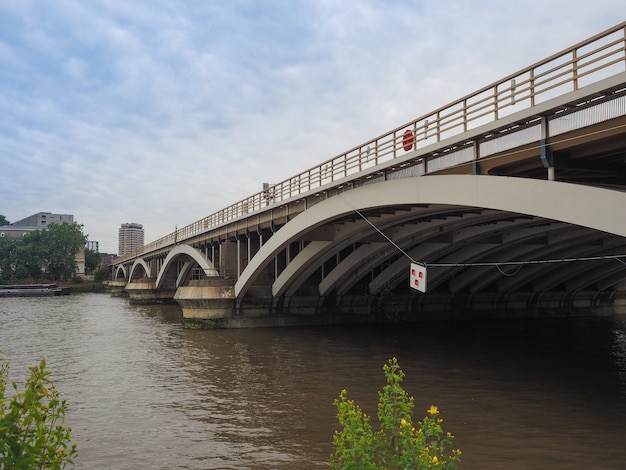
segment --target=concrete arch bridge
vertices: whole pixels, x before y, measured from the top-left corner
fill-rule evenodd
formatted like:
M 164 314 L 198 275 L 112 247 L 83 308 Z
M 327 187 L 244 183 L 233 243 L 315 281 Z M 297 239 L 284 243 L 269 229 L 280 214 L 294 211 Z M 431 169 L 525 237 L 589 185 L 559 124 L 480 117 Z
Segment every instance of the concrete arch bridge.
M 591 309 L 620 310 L 626 297 L 626 23 L 622 23 L 454 102 L 362 144 L 193 223 L 114 261 L 111 288 L 128 292 L 132 302 L 175 300 L 182 307 L 185 324 L 192 327 L 238 327 L 466 317 L 470 315 L 529 315 L 574 313 Z M 409 283 L 412 261 L 426 266 L 427 292 L 417 292 Z

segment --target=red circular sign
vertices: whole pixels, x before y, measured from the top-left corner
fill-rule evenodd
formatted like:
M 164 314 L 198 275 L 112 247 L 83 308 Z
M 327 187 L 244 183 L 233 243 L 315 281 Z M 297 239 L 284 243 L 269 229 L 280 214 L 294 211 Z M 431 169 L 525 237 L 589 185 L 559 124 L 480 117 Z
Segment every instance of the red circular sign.
M 402 140 L 403 147 L 405 151 L 409 151 L 413 149 L 413 146 L 415 141 L 413 133 L 411 130 L 406 130 L 403 135 L 403 142 Z

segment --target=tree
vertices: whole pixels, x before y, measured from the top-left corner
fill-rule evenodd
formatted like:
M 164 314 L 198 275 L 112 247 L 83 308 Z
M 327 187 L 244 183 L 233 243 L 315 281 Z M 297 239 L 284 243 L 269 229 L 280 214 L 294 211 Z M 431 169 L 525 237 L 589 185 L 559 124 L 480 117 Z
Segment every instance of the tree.
M 431 405 L 427 411 L 428 415 L 414 427 L 412 420 L 414 401 L 401 386 L 404 375 L 395 358 L 391 358 L 384 368 L 388 384 L 379 392 L 378 417 L 381 430 L 374 431 L 370 423 L 370 419 L 353 400 L 348 400 L 346 390 L 342 391 L 339 398 L 333 402 L 338 410 L 338 419 L 343 429 L 335 432 L 333 441 L 335 448 L 335 453 L 331 455 L 331 468 L 345 470 L 351 469 L 376 470 L 407 469 L 455 469 L 460 461 L 460 450 L 449 450 L 453 437 L 450 433 L 444 434 L 438 408 Z
M 42 230 L 38 230 L 27 233 L 19 239 L 16 239 L 15 253 L 14 276 L 17 279 L 23 279 L 32 278 L 37 279 L 42 277 L 46 262 L 45 258 L 46 248 Z
M 110 278 L 110 273 L 108 268 L 106 267 L 100 267 L 94 271 L 94 281 L 100 283 L 101 283 Z
M 71 428 L 63 426 L 67 404 L 60 396 L 54 385 L 49 378 L 50 373 L 46 368 L 45 359 L 39 365 L 29 367 L 31 373 L 26 382 L 24 391 L 19 392 L 16 382 L 11 382 L 14 393 L 10 399 L 5 396 L 9 365 L 4 363 L 0 367 L 0 469 L 62 469 L 69 465 L 74 466 L 73 460 L 77 454 L 76 444 L 70 444 Z
M 9 225 L 10 225 L 10 223 L 6 218 L 4 215 L 0 214 L 0 226 Z
M 43 241 L 42 245 L 44 260 L 47 262 L 45 271 L 50 279 L 57 280 L 65 280 L 70 279 L 77 273 L 76 255 L 81 248 L 85 245 L 87 238 L 82 232 L 82 225 L 75 223 L 55 223 L 48 226 L 47 230 L 41 232 Z
M 44 277 L 53 280 L 69 280 L 77 273 L 76 255 L 85 245 L 87 236 L 82 233 L 82 225 L 66 222 L 58 224 L 51 224 L 44 230 L 35 230 L 27 233 L 22 237 L 8 240 L 7 237 L 1 237 L 0 250 L 0 278 L 4 280 L 16 280 L 32 278 L 37 279 Z
M 6 281 L 12 279 L 14 271 L 16 252 L 16 244 L 13 239 L 6 237 L 0 237 L 0 280 Z
M 85 267 L 86 273 L 94 273 L 99 264 L 100 260 L 100 256 L 99 252 L 91 250 L 87 248 L 85 250 Z

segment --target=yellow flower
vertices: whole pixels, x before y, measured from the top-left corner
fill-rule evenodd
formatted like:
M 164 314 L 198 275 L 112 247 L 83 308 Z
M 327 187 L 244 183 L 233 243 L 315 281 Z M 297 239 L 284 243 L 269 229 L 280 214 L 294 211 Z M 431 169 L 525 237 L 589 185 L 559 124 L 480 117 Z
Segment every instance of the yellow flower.
M 438 464 L 438 460 L 437 456 L 434 456 L 432 460 L 433 464 L 437 465 Z
M 431 405 L 429 409 L 427 411 L 430 415 L 434 415 L 438 414 L 438 407 Z
M 401 422 L 401 426 L 403 426 L 403 427 L 408 425 L 408 424 L 405 418 L 402 418 Z

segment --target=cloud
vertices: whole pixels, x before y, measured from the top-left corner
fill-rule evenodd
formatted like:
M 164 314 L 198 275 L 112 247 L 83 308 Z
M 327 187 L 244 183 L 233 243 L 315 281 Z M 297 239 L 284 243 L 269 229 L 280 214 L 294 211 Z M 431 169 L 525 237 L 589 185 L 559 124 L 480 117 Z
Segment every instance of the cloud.
M 117 252 L 117 230 L 123 222 L 142 222 L 149 242 L 259 191 L 263 182 L 278 182 L 613 25 L 621 3 L 604 0 L 571 8 L 570 1 L 508 3 L 492 1 L 407 2 L 267 1 L 192 2 L 95 0 L 88 2 L 61 0 L 45 4 L 32 0 L 0 3 L 0 199 L 0 213 L 14 221 L 40 211 L 72 213 L 103 251 Z

